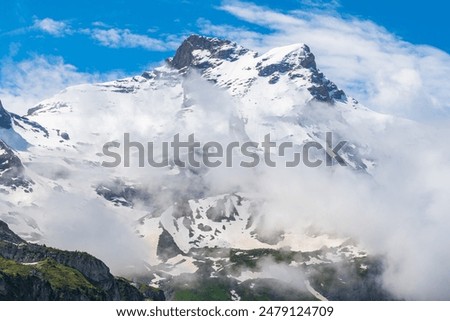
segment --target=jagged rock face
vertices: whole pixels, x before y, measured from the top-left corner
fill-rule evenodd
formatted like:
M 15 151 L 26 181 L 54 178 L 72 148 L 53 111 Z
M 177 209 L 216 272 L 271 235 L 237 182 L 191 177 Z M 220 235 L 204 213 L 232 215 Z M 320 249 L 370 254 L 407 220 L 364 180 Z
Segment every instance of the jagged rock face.
M 13 274 L 4 272 L 0 269 L 0 300 L 9 301 L 9 300 L 20 301 L 51 301 L 60 300 L 67 301 L 90 300 L 107 300 L 107 296 L 100 290 L 94 287 L 90 287 L 87 282 L 84 286 L 79 285 L 79 288 L 59 288 L 47 280 L 44 275 L 45 273 L 39 268 L 30 267 L 20 270 L 21 267 L 19 264 L 15 264 L 11 261 L 5 261 L 0 258 L 0 262 L 7 266 L 19 269 L 20 273 Z M 53 262 L 46 262 L 41 265 L 47 268 L 57 268 L 58 265 Z M 63 277 L 69 277 L 69 275 L 64 274 Z M 76 274 L 75 270 L 69 272 Z M 77 279 L 82 281 L 82 276 Z M 30 271 L 26 275 L 26 270 Z
M 175 257 L 180 254 L 184 254 L 183 253 L 178 247 L 174 241 L 172 236 L 164 229 L 162 233 L 161 233 L 159 237 L 157 251 L 157 255 L 164 261 L 166 261 L 171 258 Z
M 44 247 L 34 244 L 28 244 L 25 246 L 18 247 L 11 243 L 3 246 L 0 253 L 5 258 L 24 263 L 29 263 L 41 261 L 50 258 L 61 264 L 71 267 L 79 271 L 92 281 L 100 283 L 106 283 L 111 280 L 112 276 L 110 273 L 109 268 L 101 261 L 83 252 L 72 252 L 62 251 L 51 248 Z
M 197 68 L 203 69 L 211 67 L 211 62 L 206 62 L 202 63 L 197 60 L 194 54 L 194 51 L 201 52 L 210 59 L 215 59 L 233 61 L 237 59 L 237 57 L 248 52 L 249 50 L 239 46 L 237 44 L 227 40 L 222 40 L 215 38 L 210 38 L 197 35 L 192 35 L 186 39 L 177 50 L 175 56 L 167 61 L 173 68 L 180 69 L 193 66 Z
M 167 60 L 168 64 L 173 67 L 184 72 L 190 68 L 200 71 L 206 78 L 215 83 L 217 82 L 213 69 L 220 66 L 224 62 L 236 62 L 242 58 L 248 60 L 247 67 L 256 70 L 259 77 L 268 78 L 268 84 L 276 84 L 282 75 L 287 75 L 292 81 L 296 78 L 306 78 L 310 85 L 306 88 L 315 100 L 328 103 L 332 103 L 336 100 L 346 100 L 345 93 L 323 75 L 317 68 L 314 55 L 307 45 L 298 45 L 286 46 L 291 48 L 281 55 L 277 50 L 272 50 L 261 56 L 257 53 L 242 47 L 231 41 L 195 35 L 192 35 L 186 39 L 178 49 L 174 57 Z M 249 84 L 254 80 L 251 76 L 245 81 Z M 226 86 L 231 85 L 228 82 Z
M 30 180 L 28 180 L 24 174 L 24 168 L 22 163 L 18 156 L 0 139 L 0 185 L 15 190 L 22 187 L 25 192 L 32 192 L 32 186 L 33 182 Z M 3 189 L 0 186 L 0 193 Z M 4 190 L 6 192 L 8 190 Z
M 33 244 L 27 244 L 19 247 L 14 244 L 6 242 L 0 245 L 0 255 L 5 258 L 17 262 L 28 264 L 43 261 L 47 259 L 51 259 L 61 265 L 69 267 L 78 271 L 91 282 L 105 292 L 106 297 L 113 300 L 120 300 L 120 294 L 114 277 L 110 274 L 109 269 L 103 262 L 85 253 L 79 252 L 70 252 L 62 251 Z
M 308 86 L 308 90 L 311 94 L 316 100 L 324 102 L 331 103 L 336 100 L 345 100 L 346 96 L 344 92 L 338 88 L 335 84 L 326 78 L 322 73 L 317 70 L 314 70 L 311 79 L 313 86 L 309 87 Z
M 150 200 L 150 195 L 144 190 L 136 186 L 129 186 L 122 181 L 117 179 L 112 182 L 101 184 L 96 187 L 96 193 L 117 206 L 122 205 L 120 206 L 134 207 L 136 200 L 145 204 L 149 204 Z
M 0 128 L 9 129 L 11 128 L 11 116 L 4 108 L 1 101 L 0 102 Z
M 26 243 L 26 242 L 9 229 L 8 225 L 4 222 L 2 221 L 0 221 L 0 240 L 16 244 Z
M 29 120 L 29 119 L 7 111 L 0 100 L 0 129 L 12 129 L 14 125 L 23 128 L 27 126 L 31 127 L 34 132 L 41 132 L 44 137 L 48 137 L 49 133 L 44 127 L 35 122 Z
M 0 220 L 0 299 L 9 300 L 144 300 L 144 295 L 136 288 L 123 279 L 116 279 L 110 272 L 108 267 L 101 261 L 86 253 L 64 251 L 35 244 L 27 243 L 10 230 L 6 223 Z M 66 276 L 71 280 L 60 281 Z M 151 295 L 156 295 L 153 291 Z
M 310 52 L 309 46 L 304 45 L 291 52 L 280 60 L 275 63 L 266 64 L 264 59 L 255 66 L 258 71 L 258 75 L 264 77 L 270 76 L 276 72 L 282 73 L 286 73 L 290 71 L 293 71 L 299 68 L 304 68 L 309 69 L 316 70 L 315 56 Z

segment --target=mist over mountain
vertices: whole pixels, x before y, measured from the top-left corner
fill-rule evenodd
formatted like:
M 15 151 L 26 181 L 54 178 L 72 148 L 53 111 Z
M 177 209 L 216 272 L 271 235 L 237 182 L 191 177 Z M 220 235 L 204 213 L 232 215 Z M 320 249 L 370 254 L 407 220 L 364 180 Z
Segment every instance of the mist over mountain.
M 106 262 L 115 274 L 127 276 L 163 290 L 168 299 L 203 299 L 212 293 L 214 299 L 272 299 L 289 300 L 312 299 L 356 300 L 387 299 L 449 299 L 450 257 L 445 248 L 449 233 L 448 201 L 449 156 L 444 153 L 446 126 L 431 128 L 418 123 L 373 111 L 348 95 L 321 72 L 309 47 L 303 43 L 275 48 L 265 53 L 257 53 L 228 40 L 192 35 L 184 40 L 174 55 L 161 66 L 136 76 L 103 83 L 86 84 L 70 87 L 30 108 L 23 117 L 10 113 L 0 103 L 0 218 L 25 241 L 46 244 L 60 248 L 87 251 Z M 217 142 L 223 147 L 233 143 L 262 142 L 267 134 L 275 144 L 291 143 L 293 148 L 282 154 L 275 151 L 269 156 L 278 165 L 273 168 L 262 162 L 250 169 L 238 165 L 244 157 L 234 151 L 232 166 L 179 167 L 171 156 L 167 166 L 159 168 L 139 164 L 140 148 L 132 148 L 130 166 L 105 167 L 101 164 L 112 159 L 104 153 L 103 145 L 114 142 L 120 145 L 113 150 L 124 160 L 125 132 L 133 142 L 153 143 L 153 155 L 160 160 L 165 157 L 162 145 L 178 135 L 185 139 L 192 133 L 200 143 Z M 327 133 L 332 133 L 335 142 L 346 141 L 339 153 L 347 166 L 342 166 L 334 160 L 330 166 L 284 166 L 310 141 L 327 147 Z M 259 145 L 253 151 L 262 159 L 267 156 Z M 181 158 L 186 160 L 190 154 L 183 152 Z M 321 159 L 318 153 L 311 158 Z

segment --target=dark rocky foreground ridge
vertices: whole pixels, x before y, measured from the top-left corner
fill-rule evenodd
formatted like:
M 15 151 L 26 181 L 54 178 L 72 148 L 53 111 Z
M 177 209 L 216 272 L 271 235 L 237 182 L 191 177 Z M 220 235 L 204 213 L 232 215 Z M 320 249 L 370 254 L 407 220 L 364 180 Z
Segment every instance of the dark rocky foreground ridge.
M 0 300 L 122 300 L 126 301 L 145 300 L 164 300 L 164 294 L 160 291 L 144 285 L 134 286 L 127 279 L 114 277 L 107 266 L 100 260 L 84 252 L 77 252 L 65 251 L 26 242 L 9 229 L 8 225 L 0 220 Z

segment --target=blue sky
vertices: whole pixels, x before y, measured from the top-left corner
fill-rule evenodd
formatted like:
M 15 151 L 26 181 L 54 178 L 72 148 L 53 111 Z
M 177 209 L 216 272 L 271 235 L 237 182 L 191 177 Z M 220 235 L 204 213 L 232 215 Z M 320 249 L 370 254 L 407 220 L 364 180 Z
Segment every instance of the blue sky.
M 430 0 L 425 3 L 415 1 L 295 0 L 275 1 L 271 0 L 253 1 L 240 0 L 182 1 L 157 0 L 151 1 L 125 1 L 121 0 L 68 2 L 20 0 L 6 1 L 1 4 L 0 17 L 0 98 L 8 109 L 20 113 L 71 85 L 105 81 L 138 74 L 161 64 L 164 59 L 170 57 L 186 36 L 195 33 L 230 39 L 250 49 L 263 52 L 275 47 L 303 42 L 310 46 L 320 69 L 333 81 L 348 94 L 374 110 L 412 119 L 425 119 L 450 118 L 450 92 L 447 85 L 450 72 L 450 53 L 449 20 L 446 16 L 450 6 L 442 1 Z
M 51 55 L 63 57 L 65 62 L 76 66 L 80 71 L 91 72 L 105 72 L 113 70 L 121 70 L 127 73 L 140 72 L 153 62 L 158 62 L 173 54 L 174 49 L 183 36 L 192 33 L 203 33 L 199 21 L 205 19 L 214 24 L 225 24 L 249 29 L 264 33 L 266 28 L 249 23 L 219 8 L 225 1 L 178 1 L 174 0 L 136 1 L 111 0 L 107 1 L 92 1 L 82 0 L 62 3 L 48 0 L 40 1 L 25 0 L 11 1 L 3 1 L 0 16 L 0 38 L 3 44 L 0 48 L 0 57 L 13 56 L 15 60 L 21 60 L 33 55 Z M 431 0 L 425 3 L 416 1 L 390 1 L 386 0 L 370 1 L 349 0 L 329 1 L 304 1 L 294 0 L 280 1 L 262 0 L 252 2 L 280 12 L 288 12 L 292 10 L 317 10 L 336 11 L 344 17 L 354 16 L 363 19 L 370 19 L 406 41 L 416 44 L 429 44 L 450 53 L 449 20 L 446 16 L 450 6 L 443 1 Z M 159 48 L 151 46 L 124 44 L 122 49 L 120 44 L 103 43 L 88 34 L 94 30 L 110 30 L 108 29 L 127 30 L 131 34 L 159 40 L 166 45 Z M 46 20 L 64 23 L 66 29 L 52 32 L 44 31 Z

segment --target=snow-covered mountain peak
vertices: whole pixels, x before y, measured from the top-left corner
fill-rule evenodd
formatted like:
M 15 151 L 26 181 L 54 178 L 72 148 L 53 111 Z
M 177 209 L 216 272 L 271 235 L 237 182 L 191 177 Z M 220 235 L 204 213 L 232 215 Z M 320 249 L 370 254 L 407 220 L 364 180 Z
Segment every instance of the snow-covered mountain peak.
M 190 70 L 195 70 L 201 74 L 203 78 L 229 90 L 233 96 L 245 96 L 256 83 L 256 87 L 261 88 L 269 84 L 271 88 L 262 90 L 266 92 L 270 92 L 273 97 L 286 91 L 286 87 L 293 87 L 301 91 L 305 91 L 308 100 L 314 100 L 329 103 L 348 100 L 345 93 L 323 75 L 317 68 L 314 55 L 306 44 L 299 43 L 275 48 L 261 55 L 256 52 L 243 47 L 231 41 L 196 35 L 190 35 L 177 50 L 175 56 L 166 60 L 169 66 L 183 74 Z M 152 73 L 148 72 L 142 76 L 149 75 Z
M 371 155 L 352 133 L 351 126 L 382 127 L 386 117 L 359 106 L 357 102 L 349 98 L 318 70 L 314 56 L 307 45 L 297 44 L 276 48 L 260 55 L 231 41 L 192 35 L 183 42 L 174 56 L 162 66 L 146 72 L 141 75 L 98 84 L 86 84 L 70 87 L 32 107 L 24 118 L 1 109 L 2 118 L 11 128 L 0 128 L 0 137 L 5 144 L 4 165 L 11 163 L 13 154 L 5 151 L 8 146 L 21 161 L 20 173 L 34 183 L 33 193 L 27 193 L 27 199 L 18 201 L 10 194 L 6 203 L 0 203 L 0 208 L 5 213 L 16 211 L 32 212 L 37 224 L 29 224 L 26 218 L 12 222 L 21 236 L 39 234 L 34 240 L 46 235 L 46 220 L 38 218 L 46 213 L 46 199 L 54 197 L 59 199 L 61 193 L 89 200 L 133 226 L 139 219 L 152 213 L 145 223 L 149 231 L 141 234 L 153 237 L 148 243 L 153 245 L 163 229 L 172 236 L 178 247 L 184 251 L 214 243 L 221 246 L 237 246 L 234 241 L 236 235 L 244 235 L 249 244 L 254 244 L 263 233 L 249 234 L 255 230 L 246 226 L 251 213 L 244 207 L 257 201 L 250 197 L 240 205 L 236 192 L 249 192 L 235 187 L 217 188 L 221 195 L 232 195 L 224 200 L 216 201 L 216 195 L 207 193 L 212 183 L 207 176 L 210 170 L 189 172 L 175 168 L 151 169 L 151 174 L 159 183 L 150 183 L 141 173 L 135 162 L 136 148 L 132 149 L 132 167 L 103 168 L 100 164 L 108 159 L 102 151 L 104 144 L 114 141 L 123 145 L 115 150 L 123 156 L 124 133 L 129 133 L 132 141 L 154 143 L 156 157 L 160 156 L 162 143 L 171 141 L 175 135 L 195 133 L 195 137 L 203 142 L 215 141 L 228 144 L 230 140 L 261 142 L 267 133 L 275 143 L 292 142 L 293 152 L 300 150 L 305 143 L 314 140 L 325 145 L 325 133 L 332 132 L 339 139 L 351 142 L 342 151 L 342 156 L 351 169 L 368 171 L 373 163 Z M 204 198 L 211 207 L 231 218 L 234 205 L 241 218 L 225 223 L 212 220 L 199 209 L 198 219 L 196 212 Z M 181 198 L 190 209 L 179 222 L 178 232 L 173 222 L 181 217 L 175 205 Z M 291 239 L 286 236 L 281 246 L 290 245 Z M 184 234 L 194 234 L 186 239 L 179 238 Z M 190 213 L 194 213 L 190 225 L 185 217 L 191 218 Z M 6 170 L 0 177 L 8 178 Z
M 182 69 L 186 67 L 193 67 L 203 69 L 219 64 L 222 60 L 232 61 L 249 52 L 249 50 L 228 40 L 223 40 L 216 38 L 212 38 L 196 35 L 191 35 L 185 40 L 177 50 L 175 56 L 167 60 L 171 66 L 177 69 Z
M 267 257 L 276 257 L 291 268 L 305 269 L 312 279 L 324 267 L 347 263 L 352 267 L 357 263 L 363 271 L 372 271 L 371 261 L 352 242 L 347 235 L 338 234 L 320 221 L 315 222 L 316 204 L 309 211 L 312 190 L 329 191 L 340 188 L 328 183 L 329 174 L 341 177 L 346 169 L 369 175 L 377 165 L 377 156 L 358 135 L 365 127 L 380 132 L 391 118 L 365 108 L 349 97 L 319 71 L 313 54 L 306 44 L 296 44 L 275 48 L 265 53 L 259 54 L 228 40 L 192 35 L 185 40 L 166 64 L 137 76 L 96 84 L 84 84 L 70 87 L 30 108 L 27 115 L 22 117 L 6 111 L 0 102 L 0 219 L 11 225 L 23 239 L 57 246 L 70 244 L 111 261 L 121 258 L 121 265 L 136 266 L 143 260 L 154 285 L 163 287 L 181 275 L 194 274 L 202 280 L 218 278 L 239 286 L 263 276 L 253 273 Z M 167 165 L 157 169 L 141 159 L 165 160 L 164 144 L 170 144 L 176 135 L 184 141 L 191 132 L 199 142 L 217 142 L 231 155 L 232 167 L 225 167 L 225 157 L 221 168 L 183 168 L 169 155 Z M 333 134 L 333 147 L 339 140 L 347 142 L 340 154 L 348 166 L 341 170 L 324 166 L 308 170 L 299 161 L 295 167 L 286 167 L 286 161 L 293 162 L 307 143 L 315 141 L 326 147 L 329 132 Z M 264 165 L 265 151 L 258 146 L 254 151 L 261 161 L 255 168 L 239 168 L 239 160 L 247 160 L 231 147 L 235 142 L 260 144 L 268 134 L 274 143 L 291 145 L 283 155 L 273 148 L 269 156 L 278 163 L 273 170 Z M 105 146 L 121 158 L 117 167 L 101 166 L 112 158 L 105 151 Z M 336 215 L 333 211 L 318 206 L 319 214 Z M 310 158 L 323 160 L 327 156 L 319 151 Z M 194 158 L 199 161 L 204 154 L 197 148 Z M 251 268 L 252 273 L 243 273 L 242 264 Z M 104 254 L 103 244 L 115 250 Z M 182 149 L 181 158 L 192 156 Z
M 297 69 L 299 68 L 316 69 L 315 57 L 311 52 L 309 47 L 304 44 L 295 44 L 291 45 L 280 47 L 275 48 L 262 55 L 259 64 L 260 70 L 274 65 L 281 65 L 287 71 Z

